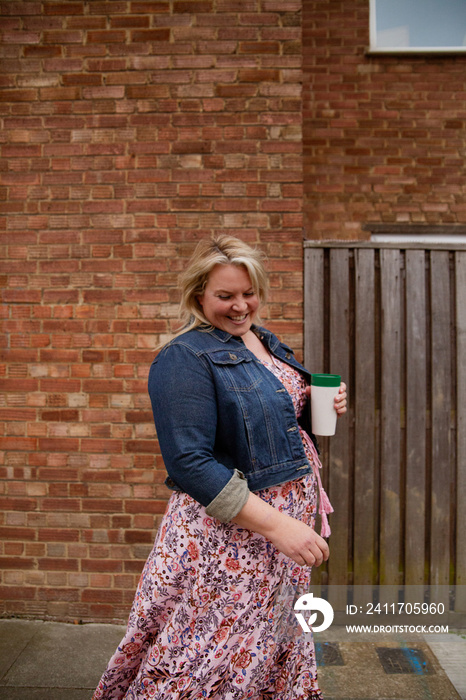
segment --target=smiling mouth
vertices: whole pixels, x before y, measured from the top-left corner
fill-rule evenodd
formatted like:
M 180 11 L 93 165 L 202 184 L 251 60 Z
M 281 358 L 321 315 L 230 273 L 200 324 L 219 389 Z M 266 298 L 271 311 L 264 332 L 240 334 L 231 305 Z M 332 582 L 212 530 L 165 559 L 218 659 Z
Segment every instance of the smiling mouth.
M 237 316 L 229 316 L 228 318 L 234 322 L 241 322 L 245 320 L 247 318 L 248 314 L 243 314 L 245 315 Z

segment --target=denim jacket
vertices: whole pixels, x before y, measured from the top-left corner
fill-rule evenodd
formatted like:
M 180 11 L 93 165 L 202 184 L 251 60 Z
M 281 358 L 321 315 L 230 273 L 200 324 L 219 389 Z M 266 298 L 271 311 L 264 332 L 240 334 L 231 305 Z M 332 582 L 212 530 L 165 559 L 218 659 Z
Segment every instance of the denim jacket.
M 226 522 L 234 518 L 247 501 L 249 493 L 301 477 L 312 471 L 304 450 L 291 397 L 281 383 L 244 344 L 243 340 L 217 328 L 203 327 L 182 333 L 160 351 L 150 368 L 148 386 L 160 448 L 169 477 L 166 483 L 171 489 L 185 491 L 206 507 L 207 514 Z M 295 358 L 292 350 L 266 329 L 253 325 L 254 331 L 272 354 L 300 371 L 309 383 L 310 374 Z M 311 435 L 309 411 L 304 411 L 299 423 Z

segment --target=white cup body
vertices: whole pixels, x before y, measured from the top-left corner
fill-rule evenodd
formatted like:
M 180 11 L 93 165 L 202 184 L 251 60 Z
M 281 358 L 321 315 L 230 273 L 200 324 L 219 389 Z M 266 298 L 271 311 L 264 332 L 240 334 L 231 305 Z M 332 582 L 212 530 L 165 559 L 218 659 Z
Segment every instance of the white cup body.
M 313 385 L 311 387 L 311 402 L 312 430 L 315 435 L 322 436 L 331 436 L 335 434 L 336 428 L 337 414 L 334 405 L 334 400 L 338 393 L 338 387 L 332 387 Z

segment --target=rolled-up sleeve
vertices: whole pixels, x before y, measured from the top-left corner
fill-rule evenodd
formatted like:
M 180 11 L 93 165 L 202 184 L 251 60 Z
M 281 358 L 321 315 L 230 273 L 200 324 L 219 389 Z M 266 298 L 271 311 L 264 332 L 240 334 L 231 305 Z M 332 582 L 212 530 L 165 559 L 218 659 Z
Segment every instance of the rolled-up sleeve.
M 213 456 L 217 426 L 217 397 L 211 371 L 205 359 L 197 354 L 190 348 L 179 342 L 164 348 L 152 365 L 149 374 L 148 386 L 157 434 L 163 459 L 169 476 L 178 487 L 206 507 L 207 514 L 226 522 L 237 515 L 248 499 L 249 490 L 246 478 L 239 470 L 230 470 Z
M 235 470 L 230 480 L 208 506 L 206 509 L 207 514 L 218 519 L 223 522 L 227 522 L 233 519 L 240 511 L 246 503 L 249 497 L 249 490 L 246 478 L 242 472 Z

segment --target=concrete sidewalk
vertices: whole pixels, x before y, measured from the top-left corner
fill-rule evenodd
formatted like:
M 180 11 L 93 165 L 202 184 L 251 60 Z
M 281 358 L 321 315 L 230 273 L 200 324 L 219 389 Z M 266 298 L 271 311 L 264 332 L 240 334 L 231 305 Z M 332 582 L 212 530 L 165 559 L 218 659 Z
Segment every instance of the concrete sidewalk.
M 408 642 L 395 638 L 354 636 L 350 639 L 336 626 L 316 637 L 320 683 L 326 700 L 451 700 L 466 699 L 466 634 L 431 635 Z M 89 700 L 110 658 L 126 630 L 122 625 L 96 624 L 76 625 L 60 623 L 11 619 L 0 620 L 0 700 Z
M 353 634 L 350 638 L 345 629 L 333 626 L 315 637 L 319 670 L 319 683 L 326 700 L 459 700 L 466 700 L 466 634 L 460 633 L 420 635 L 404 639 L 399 635 Z

